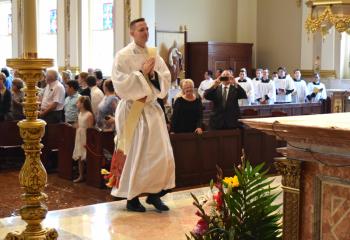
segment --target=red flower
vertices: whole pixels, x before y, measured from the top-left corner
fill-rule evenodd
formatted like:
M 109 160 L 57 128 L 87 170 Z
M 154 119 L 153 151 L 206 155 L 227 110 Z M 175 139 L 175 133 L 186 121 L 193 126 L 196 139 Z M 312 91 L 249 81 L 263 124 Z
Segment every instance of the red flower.
M 197 223 L 192 232 L 196 235 L 199 236 L 203 236 L 208 229 L 208 227 L 209 227 L 207 222 L 205 222 L 205 220 L 201 218 Z
M 222 192 L 220 191 L 212 197 L 214 198 L 214 199 L 217 205 L 217 208 L 218 210 L 221 209 L 221 208 L 223 204 Z

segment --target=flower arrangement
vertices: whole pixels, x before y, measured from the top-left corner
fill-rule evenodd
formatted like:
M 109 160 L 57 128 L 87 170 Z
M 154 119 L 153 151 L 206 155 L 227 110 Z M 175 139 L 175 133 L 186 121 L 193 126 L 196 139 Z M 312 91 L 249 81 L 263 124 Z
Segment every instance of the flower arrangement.
M 272 193 L 277 187 L 272 188 L 270 185 L 275 180 L 269 180 L 266 176 L 268 170 L 263 171 L 264 162 L 254 167 L 242 156 L 242 166 L 235 167 L 235 176 L 223 178 L 222 170 L 218 168 L 217 180 L 215 186 L 212 179 L 210 186 L 212 196 L 200 202 L 197 197 L 191 194 L 194 200 L 194 205 L 199 209 L 196 213 L 200 218 L 190 235 L 186 235 L 187 239 L 204 240 L 269 240 L 282 239 L 282 229 L 280 208 L 282 204 L 273 204 L 274 200 L 279 196 L 281 192 L 276 193 Z

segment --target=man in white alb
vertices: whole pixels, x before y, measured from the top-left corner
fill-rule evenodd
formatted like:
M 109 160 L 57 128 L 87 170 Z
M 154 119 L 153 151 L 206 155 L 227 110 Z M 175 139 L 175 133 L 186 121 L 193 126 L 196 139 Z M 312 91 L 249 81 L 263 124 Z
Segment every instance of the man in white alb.
M 291 95 L 295 88 L 293 79 L 288 75 L 287 77 L 286 73 L 286 69 L 283 67 L 279 67 L 278 70 L 278 76 L 274 81 L 276 89 L 276 102 L 281 103 L 289 103 L 293 100 L 292 99 Z
M 255 94 L 253 86 L 252 81 L 251 79 L 247 77 L 247 74 L 245 69 L 241 69 L 239 75 L 239 77 L 235 79 L 237 80 L 239 85 L 245 90 L 247 97 L 247 99 L 240 99 L 238 100 L 239 106 L 245 106 L 250 105 L 255 102 Z
M 301 72 L 299 69 L 295 69 L 297 70 L 294 70 L 294 79 L 293 77 L 295 88 L 292 94 L 292 102 L 295 103 L 305 103 L 306 99 L 306 97 L 309 93 L 308 94 L 308 89 L 306 83 L 301 77 Z
M 274 82 L 269 78 L 269 69 L 265 68 L 262 73 L 262 78 L 260 82 L 258 83 L 257 88 L 257 102 L 259 102 L 261 104 L 274 104 L 274 103 L 276 100 L 276 90 Z
M 324 84 L 320 82 L 320 77 L 318 73 L 316 73 L 315 72 L 313 81 L 308 83 L 308 86 L 307 84 L 309 94 L 307 97 L 307 98 L 309 101 L 314 103 L 326 100 L 327 98 L 326 88 Z
M 163 59 L 158 54 L 154 57 L 150 57 L 150 50 L 145 46 L 149 36 L 148 27 L 144 19 L 140 18 L 135 20 L 130 23 L 130 34 L 134 41 L 129 44 L 117 53 L 115 59 L 112 72 L 112 79 L 115 90 L 117 94 L 121 99 L 116 110 L 116 127 L 118 142 L 120 137 L 127 133 L 128 127 L 125 127 L 127 119 L 132 118 L 133 114 L 129 115 L 133 110 L 134 101 L 143 101 L 144 105 L 135 127 L 129 150 L 125 152 L 126 158 L 124 166 L 120 177 L 119 186 L 115 186 L 112 190 L 111 195 L 118 197 L 127 198 L 127 209 L 131 211 L 143 212 L 147 209 L 139 202 L 138 196 L 143 193 L 149 194 L 145 203 L 152 204 L 158 211 L 166 211 L 170 209 L 159 198 L 171 189 L 175 187 L 175 166 L 173 153 L 168 133 L 163 111 L 157 102 L 157 98 L 164 98 L 169 90 L 171 83 L 171 75 Z

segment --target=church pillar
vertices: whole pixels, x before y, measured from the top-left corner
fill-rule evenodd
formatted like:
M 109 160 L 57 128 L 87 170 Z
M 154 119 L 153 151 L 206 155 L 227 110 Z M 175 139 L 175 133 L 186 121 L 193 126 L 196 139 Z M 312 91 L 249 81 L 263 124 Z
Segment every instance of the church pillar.
M 80 7 L 79 0 L 65 0 L 61 1 L 58 1 L 58 7 L 57 5 L 58 13 L 58 64 L 60 71 L 69 69 L 75 74 L 80 73 L 79 57 L 79 53 L 80 49 L 79 44 L 80 39 L 79 22 L 80 13 L 79 8 Z
M 13 68 L 16 72 L 26 83 L 25 93 L 24 112 L 26 119 L 19 122 L 20 134 L 24 141 L 22 147 L 25 152 L 25 161 L 21 169 L 19 176 L 20 187 L 25 190 L 21 197 L 25 204 L 20 210 L 21 217 L 27 224 L 26 229 L 21 233 L 17 232 L 9 233 L 4 240 L 18 240 L 23 239 L 42 240 L 46 239 L 49 240 L 57 239 L 59 233 L 54 229 L 44 229 L 40 223 L 45 219 L 48 209 L 44 203 L 47 199 L 47 195 L 43 192 L 47 182 L 47 173 L 40 159 L 41 150 L 43 146 L 40 142 L 44 135 L 46 122 L 42 120 L 38 120 L 38 101 L 36 85 L 38 81 L 42 76 L 42 71 L 48 67 L 53 66 L 53 59 L 37 59 L 37 36 L 36 13 L 36 0 L 24 0 L 21 14 L 23 14 L 23 53 L 21 58 L 11 59 L 7 59 L 7 66 Z
M 305 4 L 307 0 L 301 0 L 301 4 L 300 5 L 302 13 L 302 20 L 301 24 L 302 24 L 301 30 L 302 28 L 301 39 L 301 50 L 300 48 L 301 54 L 300 67 L 303 71 L 307 70 L 312 73 L 314 61 L 314 53 L 313 49 L 314 49 L 313 45 L 314 39 L 313 41 L 313 36 L 312 34 L 308 34 L 306 29 L 305 26 L 305 22 L 311 11 L 312 10 L 306 6 L 308 5 Z
M 300 176 L 301 166 L 300 161 L 292 160 L 288 159 L 285 157 L 280 157 L 276 158 L 274 164 L 278 172 L 278 173 L 282 175 L 283 203 L 283 240 L 299 240 L 299 230 L 300 208 Z
M 23 12 L 22 10 L 23 0 L 12 0 L 12 51 L 12 56 L 14 57 L 18 57 L 22 56 L 23 50 Z

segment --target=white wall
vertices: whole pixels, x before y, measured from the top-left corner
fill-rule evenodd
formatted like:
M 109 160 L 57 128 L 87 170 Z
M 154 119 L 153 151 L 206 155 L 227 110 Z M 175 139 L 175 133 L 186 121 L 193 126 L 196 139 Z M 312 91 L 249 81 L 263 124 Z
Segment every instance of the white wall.
M 256 60 L 257 38 L 257 0 L 237 0 L 237 42 L 242 43 L 253 43 L 252 56 L 252 67 L 255 68 L 256 66 Z
M 156 20 L 155 9 L 155 0 L 143 0 L 141 3 L 141 17 L 143 17 L 145 18 L 149 28 L 149 39 L 147 43 L 148 46 L 154 47 L 155 45 L 155 24 Z
M 236 42 L 237 8 L 237 0 L 159 0 L 155 0 L 156 6 L 156 25 L 158 30 L 171 30 L 175 31 L 179 30 L 180 25 L 187 25 L 188 31 L 188 41 L 192 42 L 205 41 Z
M 258 44 L 257 53 L 257 65 L 263 67 L 267 67 L 271 70 L 276 70 L 280 65 L 287 67 L 288 71 L 291 71 L 295 68 L 300 68 L 301 52 L 302 8 L 297 5 L 297 1 L 287 0 L 258 0 L 258 6 L 257 23 L 258 33 L 257 40 Z

